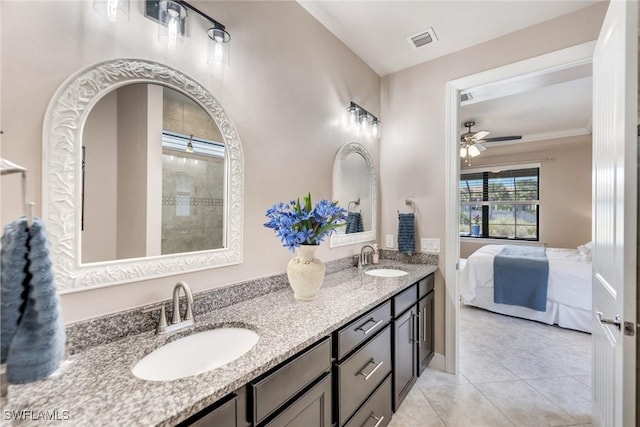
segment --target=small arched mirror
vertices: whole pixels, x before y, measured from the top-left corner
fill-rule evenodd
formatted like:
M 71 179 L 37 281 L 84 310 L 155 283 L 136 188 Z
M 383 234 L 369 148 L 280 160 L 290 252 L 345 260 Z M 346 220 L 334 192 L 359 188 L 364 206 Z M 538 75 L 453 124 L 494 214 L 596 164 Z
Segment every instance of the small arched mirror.
M 62 292 L 78 290 L 236 264 L 242 261 L 241 240 L 243 178 L 242 149 L 237 133 L 223 109 L 209 91 L 185 74 L 161 64 L 143 60 L 122 59 L 105 62 L 81 71 L 67 80 L 53 97 L 45 120 L 44 212 L 52 242 L 51 248 L 58 286 Z
M 333 170 L 333 199 L 338 201 L 341 206 L 348 210 L 346 226 L 340 228 L 336 234 L 332 235 L 331 242 L 331 247 L 341 246 L 376 240 L 376 225 L 377 201 L 376 178 L 373 161 L 365 147 L 358 143 L 353 142 L 343 145 L 336 155 Z

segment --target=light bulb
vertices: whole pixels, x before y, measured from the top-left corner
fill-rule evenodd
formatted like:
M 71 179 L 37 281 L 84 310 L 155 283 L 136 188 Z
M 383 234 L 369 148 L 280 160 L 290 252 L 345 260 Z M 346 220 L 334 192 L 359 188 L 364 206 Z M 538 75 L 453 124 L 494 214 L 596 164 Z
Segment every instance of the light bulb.
M 471 157 L 475 157 L 479 155 L 480 155 L 480 150 L 474 145 L 472 145 L 468 147 L 468 153 Z
M 375 118 L 372 122 L 371 127 L 372 136 L 377 139 L 380 138 L 380 122 L 376 119 Z
M 161 24 L 158 31 L 158 39 L 170 49 L 175 49 L 184 45 L 184 40 L 183 33 L 187 12 L 185 8 L 177 2 L 169 0 L 160 0 L 160 12 L 159 16 Z
M 209 39 L 208 43 L 207 64 L 216 66 L 229 63 L 229 47 L 230 35 L 222 28 L 214 27 L 208 29 L 207 33 Z
M 129 0 L 94 0 L 93 3 L 96 11 L 110 22 L 127 22 L 129 17 Z
M 168 37 L 167 44 L 170 49 L 174 49 L 176 48 L 179 29 L 179 21 L 177 11 L 170 9 L 168 12 L 169 16 L 167 24 L 168 32 Z

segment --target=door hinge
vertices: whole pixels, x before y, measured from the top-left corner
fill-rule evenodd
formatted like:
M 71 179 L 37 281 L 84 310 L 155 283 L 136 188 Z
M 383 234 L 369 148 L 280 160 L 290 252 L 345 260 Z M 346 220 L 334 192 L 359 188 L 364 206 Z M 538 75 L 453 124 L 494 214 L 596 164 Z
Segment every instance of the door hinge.
M 635 323 L 633 322 L 626 322 L 625 320 L 624 325 L 624 335 L 629 336 L 635 336 Z

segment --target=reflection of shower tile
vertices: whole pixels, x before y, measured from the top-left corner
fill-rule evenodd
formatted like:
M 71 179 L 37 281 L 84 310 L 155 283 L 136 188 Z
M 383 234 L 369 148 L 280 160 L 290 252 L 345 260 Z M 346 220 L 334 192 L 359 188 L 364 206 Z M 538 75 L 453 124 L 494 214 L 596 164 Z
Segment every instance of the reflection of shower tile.
M 166 130 L 174 132 L 182 133 L 183 131 L 183 124 L 181 120 L 169 119 L 165 119 L 163 125 L 163 129 Z
M 166 120 L 176 120 L 181 122 L 183 117 L 183 108 L 184 108 L 182 103 L 177 101 L 170 98 L 164 97 L 163 104 L 163 118 L 166 124 Z

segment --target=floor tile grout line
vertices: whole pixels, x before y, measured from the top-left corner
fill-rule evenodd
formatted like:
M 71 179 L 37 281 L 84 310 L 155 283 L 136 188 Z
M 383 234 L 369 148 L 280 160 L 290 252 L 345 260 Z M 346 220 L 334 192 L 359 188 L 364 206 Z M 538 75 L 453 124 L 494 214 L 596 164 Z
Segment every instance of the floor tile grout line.
M 475 383 L 471 383 L 477 391 L 498 411 L 503 417 L 515 427 L 518 427 L 515 423 L 511 418 L 501 411 L 499 407 L 486 395 L 479 389 Z
M 433 405 L 429 398 L 427 397 L 422 388 L 418 384 L 414 384 L 414 387 L 418 385 L 418 389 L 431 408 L 441 421 L 445 427 L 447 427 L 447 424 L 440 414 Z

